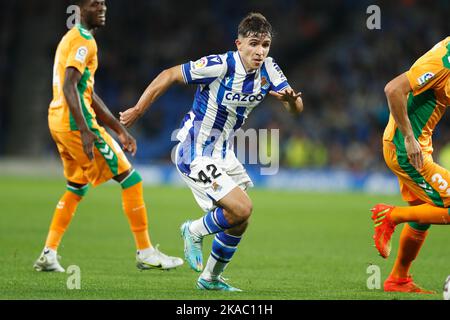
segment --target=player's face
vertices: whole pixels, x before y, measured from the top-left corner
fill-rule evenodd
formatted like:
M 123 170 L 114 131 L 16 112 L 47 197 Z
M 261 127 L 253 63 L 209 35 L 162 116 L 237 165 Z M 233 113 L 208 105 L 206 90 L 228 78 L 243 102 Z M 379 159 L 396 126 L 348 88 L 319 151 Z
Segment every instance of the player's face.
M 269 52 L 271 43 L 271 37 L 267 35 L 252 35 L 248 37 L 240 37 L 236 40 L 236 44 L 241 58 L 244 65 L 248 71 L 254 70 L 260 68 L 262 65 Z
M 105 0 L 88 0 L 82 9 L 82 15 L 88 27 L 93 29 L 105 26 L 106 22 L 106 11 L 107 9 L 106 5 Z

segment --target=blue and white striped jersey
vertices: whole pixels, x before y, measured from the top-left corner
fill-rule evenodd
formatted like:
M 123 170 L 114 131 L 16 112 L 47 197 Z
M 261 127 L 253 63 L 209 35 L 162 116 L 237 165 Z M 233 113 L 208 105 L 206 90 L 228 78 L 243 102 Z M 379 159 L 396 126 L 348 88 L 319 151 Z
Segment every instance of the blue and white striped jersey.
M 270 90 L 279 91 L 289 86 L 286 78 L 279 67 L 272 58 L 267 57 L 260 68 L 250 73 L 246 72 L 238 52 L 229 52 L 224 54 L 206 56 L 194 62 L 189 62 L 181 66 L 184 79 L 187 84 L 198 84 L 192 108 L 184 118 L 176 139 L 182 142 L 179 155 L 185 165 L 189 163 L 198 156 L 207 156 L 215 158 L 219 157 L 223 159 L 230 146 L 230 141 L 235 133 L 244 123 L 249 114 L 264 98 Z

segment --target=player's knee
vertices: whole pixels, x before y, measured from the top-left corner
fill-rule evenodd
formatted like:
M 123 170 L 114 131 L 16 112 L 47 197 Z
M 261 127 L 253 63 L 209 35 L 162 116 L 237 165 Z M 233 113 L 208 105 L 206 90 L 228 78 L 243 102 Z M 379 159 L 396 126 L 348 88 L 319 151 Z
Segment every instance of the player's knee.
M 253 211 L 253 205 L 251 201 L 249 201 L 245 206 L 244 212 L 246 217 L 246 222 L 249 219 Z
M 135 169 L 132 168 L 121 174 L 114 177 L 113 179 L 120 183 L 122 189 L 127 189 L 133 187 L 138 184 L 142 182 L 142 179 L 140 175 Z
M 246 220 L 240 224 L 240 227 L 239 225 L 241 232 L 242 230 L 242 235 L 245 232 L 248 227 L 250 219 L 248 219 Z
M 79 184 L 69 181 L 67 183 L 67 191 L 68 191 L 82 198 L 87 194 L 89 187 L 89 185 L 87 184 Z
M 252 214 L 253 206 L 251 201 L 240 202 L 239 204 L 235 210 L 235 216 L 236 216 L 239 223 L 242 223 L 248 220 Z

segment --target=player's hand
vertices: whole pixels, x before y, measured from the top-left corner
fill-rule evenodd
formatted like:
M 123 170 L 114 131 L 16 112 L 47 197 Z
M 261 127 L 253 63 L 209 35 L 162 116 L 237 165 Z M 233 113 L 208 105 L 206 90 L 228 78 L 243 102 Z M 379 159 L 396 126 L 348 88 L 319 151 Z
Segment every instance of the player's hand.
M 301 92 L 295 93 L 295 91 L 291 88 L 287 88 L 283 90 L 278 92 L 272 90 L 268 93 L 273 96 L 279 100 L 283 102 L 286 102 L 290 104 L 295 104 L 296 100 L 300 98 L 302 94 Z
M 133 136 L 132 136 L 124 129 L 119 135 L 118 133 L 118 138 L 119 140 L 122 145 L 122 149 L 127 152 L 131 153 L 132 156 L 136 156 L 135 155 L 137 151 L 137 146 L 136 141 Z
M 140 111 L 137 107 L 133 107 L 128 109 L 123 112 L 119 112 L 120 118 L 120 123 L 125 126 L 127 127 L 131 127 L 137 119 L 139 119 L 141 116 L 142 115 Z
M 405 145 L 405 148 L 410 162 L 416 170 L 420 170 L 423 166 L 423 156 L 421 148 L 419 142 L 412 136 L 408 137 L 405 137 L 404 141 Z
M 94 154 L 93 150 L 95 141 L 96 142 L 100 142 L 100 138 L 93 132 L 90 130 L 80 131 L 81 135 L 81 139 L 83 147 L 83 149 L 89 160 L 93 160 L 94 158 Z

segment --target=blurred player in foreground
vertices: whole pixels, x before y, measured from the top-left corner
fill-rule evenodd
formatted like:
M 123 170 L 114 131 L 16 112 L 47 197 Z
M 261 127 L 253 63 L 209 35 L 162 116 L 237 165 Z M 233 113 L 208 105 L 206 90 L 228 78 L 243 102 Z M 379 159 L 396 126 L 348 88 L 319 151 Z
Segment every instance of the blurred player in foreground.
M 59 44 L 56 53 L 53 78 L 53 99 L 49 108 L 49 125 L 51 134 L 56 144 L 61 157 L 67 182 L 67 190 L 60 200 L 56 208 L 44 248 L 41 255 L 35 263 L 34 268 L 39 271 L 48 271 L 65 272 L 57 260 L 57 249 L 78 205 L 87 192 L 89 182 L 96 186 L 111 179 L 120 183 L 122 190 L 122 198 L 123 208 L 128 218 L 134 236 L 137 249 L 136 259 L 138 269 L 171 269 L 183 264 L 183 259 L 166 256 L 152 246 L 148 233 L 147 214 L 143 196 L 142 180 L 137 171 L 133 169 L 121 148 L 109 134 L 96 122 L 96 117 L 115 132 L 125 151 L 136 154 L 136 141 L 110 112 L 104 103 L 94 91 L 94 75 L 98 65 L 97 54 L 97 46 L 93 34 L 96 29 L 104 26 L 106 19 L 106 5 L 104 0 L 80 0 L 75 2 L 81 9 L 81 23 L 68 31 Z
M 131 126 L 173 83 L 197 84 L 198 86 L 191 111 L 186 114 L 177 137 L 179 141 L 176 153 L 176 166 L 182 178 L 191 189 L 196 200 L 205 213 L 199 220 L 187 221 L 180 227 L 184 239 L 185 257 L 191 268 L 198 272 L 202 272 L 197 282 L 197 288 L 207 290 L 241 291 L 225 282 L 222 273 L 231 260 L 246 229 L 252 212 L 252 203 L 245 190 L 253 185 L 243 166 L 235 156 L 231 142 L 235 132 L 241 127 L 251 111 L 269 94 L 282 102 L 286 109 L 295 114 L 299 113 L 304 109 L 300 95 L 291 88 L 279 66 L 268 55 L 272 40 L 272 27 L 263 15 L 256 13 L 251 13 L 242 20 L 238 28 L 237 50 L 218 55 L 212 55 L 164 70 L 152 81 L 135 106 L 122 113 L 120 118 L 122 125 Z M 203 270 L 202 241 L 205 236 L 215 234 L 210 255 L 206 266 Z
M 400 75 L 388 83 L 385 90 L 391 114 L 383 139 L 384 158 L 388 166 L 398 177 L 403 199 L 409 203 L 410 207 L 398 207 L 382 204 L 378 204 L 371 209 L 375 227 L 374 239 L 376 247 L 383 258 L 387 258 L 391 250 L 391 237 L 398 224 L 405 223 L 400 238 L 400 244 L 396 261 L 390 275 L 384 284 L 384 291 L 433 293 L 416 286 L 409 272 L 412 262 L 416 258 L 427 235 L 430 224 L 450 224 L 450 172 L 433 161 L 432 133 L 450 103 L 450 37 L 447 37 L 416 61 L 409 71 Z

